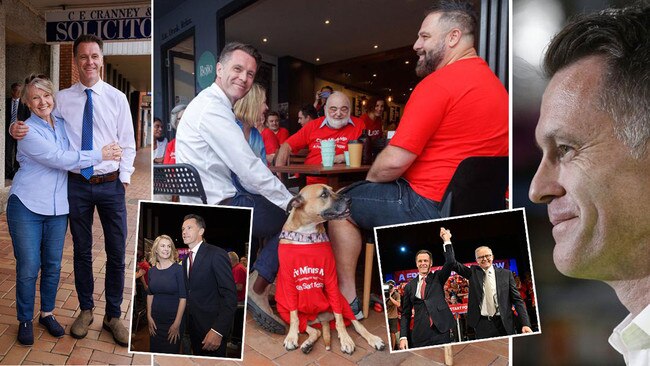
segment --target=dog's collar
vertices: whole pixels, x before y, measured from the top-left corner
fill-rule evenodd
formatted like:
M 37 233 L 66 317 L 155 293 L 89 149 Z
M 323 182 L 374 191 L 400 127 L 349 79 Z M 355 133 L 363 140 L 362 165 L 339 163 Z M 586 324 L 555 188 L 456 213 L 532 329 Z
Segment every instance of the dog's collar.
M 312 243 L 329 242 L 329 238 L 325 232 L 321 233 L 312 233 L 306 234 L 293 231 L 286 231 L 282 230 L 280 234 L 279 239 L 284 239 L 292 241 L 301 242 Z

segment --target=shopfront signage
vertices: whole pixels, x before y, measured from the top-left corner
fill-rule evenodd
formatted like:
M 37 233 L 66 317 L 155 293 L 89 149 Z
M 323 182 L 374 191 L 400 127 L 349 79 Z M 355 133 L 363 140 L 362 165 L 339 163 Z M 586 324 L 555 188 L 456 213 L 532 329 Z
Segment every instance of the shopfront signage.
M 196 68 L 197 81 L 201 89 L 204 89 L 211 85 L 215 81 L 216 75 L 216 60 L 214 55 L 209 51 L 205 51 L 200 57 L 198 62 Z
M 137 6 L 135 7 L 93 8 L 46 12 L 46 42 L 51 43 L 57 43 L 72 42 L 82 34 L 93 34 L 105 41 L 122 41 L 150 39 L 152 34 L 151 6 Z

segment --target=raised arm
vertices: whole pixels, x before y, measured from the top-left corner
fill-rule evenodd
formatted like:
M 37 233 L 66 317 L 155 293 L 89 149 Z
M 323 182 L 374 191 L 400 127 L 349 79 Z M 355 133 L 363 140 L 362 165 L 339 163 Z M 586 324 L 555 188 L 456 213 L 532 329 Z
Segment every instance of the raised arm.
M 455 255 L 451 241 L 451 234 L 450 230 L 441 227 L 440 236 L 443 240 L 444 244 L 443 244 L 445 252 L 445 266 L 447 263 L 451 263 L 453 272 L 454 271 L 463 277 L 467 279 L 471 278 L 471 269 L 463 264 L 456 260 Z

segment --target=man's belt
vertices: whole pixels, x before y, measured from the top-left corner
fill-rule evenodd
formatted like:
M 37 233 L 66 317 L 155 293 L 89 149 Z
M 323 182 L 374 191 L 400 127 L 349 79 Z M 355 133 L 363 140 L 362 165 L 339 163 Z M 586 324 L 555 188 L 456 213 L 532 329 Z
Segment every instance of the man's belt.
M 85 177 L 80 174 L 75 173 L 71 172 L 68 173 L 69 178 L 87 183 L 94 184 L 99 184 L 103 183 L 112 182 L 119 178 L 119 170 L 110 173 L 98 175 L 93 175 L 90 179 L 86 179 Z
M 490 321 L 500 321 L 501 319 L 500 315 L 496 315 L 492 316 L 481 316 L 481 320 L 482 319 Z

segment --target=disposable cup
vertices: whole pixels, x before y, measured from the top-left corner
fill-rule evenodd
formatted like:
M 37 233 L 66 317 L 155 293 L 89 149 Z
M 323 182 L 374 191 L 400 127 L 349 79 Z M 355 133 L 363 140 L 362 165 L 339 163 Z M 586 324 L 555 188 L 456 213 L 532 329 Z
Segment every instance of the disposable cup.
M 358 142 L 349 142 L 348 144 L 348 148 L 350 164 L 351 167 L 360 167 L 361 163 L 363 144 Z
M 349 151 L 345 151 L 344 154 L 346 166 L 350 166 L 350 158 Z

